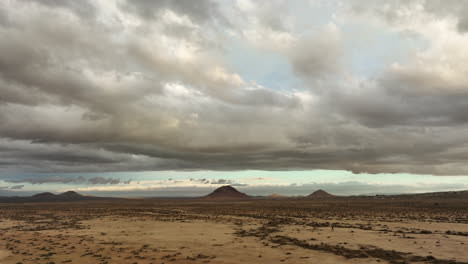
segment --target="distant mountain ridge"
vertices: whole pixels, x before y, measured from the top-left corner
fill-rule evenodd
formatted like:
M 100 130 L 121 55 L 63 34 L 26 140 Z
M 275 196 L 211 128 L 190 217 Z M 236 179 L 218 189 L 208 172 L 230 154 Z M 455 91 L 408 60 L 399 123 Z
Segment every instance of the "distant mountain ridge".
M 39 200 L 64 200 L 68 201 L 73 200 L 79 200 L 86 199 L 87 197 L 77 193 L 77 192 L 72 191 L 68 191 L 63 193 L 57 194 L 58 195 L 49 192 L 41 193 L 32 196 L 31 198 Z M 88 197 L 91 198 L 93 197 Z
M 82 195 L 76 192 L 72 191 L 68 191 L 63 193 L 58 194 L 54 194 L 50 192 L 39 193 L 31 196 L 21 197 L 0 197 L 0 202 L 62 202 L 77 201 L 92 200 L 115 199 L 115 198 L 102 197 L 88 196 Z
M 288 198 L 288 196 L 286 196 L 278 194 L 271 194 L 266 197 L 271 198 Z
M 426 197 L 429 198 L 433 197 L 442 198 L 458 198 L 462 197 L 468 199 L 468 190 L 462 190 L 460 191 L 449 191 L 439 192 L 417 193 L 395 194 L 387 194 L 385 195 L 381 194 L 377 194 L 370 196 L 379 197 L 396 198 L 400 197 L 409 198 L 422 198 Z
M 222 186 L 206 196 L 198 197 L 196 198 L 216 200 L 226 200 L 259 199 L 279 199 L 283 198 L 298 199 L 325 198 L 346 199 L 402 199 L 435 198 L 443 200 L 448 199 L 463 199 L 468 202 L 468 190 L 438 192 L 399 194 L 380 194 L 362 195 L 336 196 L 323 190 L 318 190 L 307 196 L 285 196 L 274 194 L 267 196 L 250 196 L 237 190 L 231 186 Z M 134 199 L 136 198 L 124 197 L 99 197 L 82 195 L 73 191 L 69 191 L 59 194 L 55 194 L 48 192 L 39 193 L 31 196 L 0 196 L 0 203 L 23 203 L 46 202 L 67 202 L 78 201 L 107 200 Z M 156 197 L 141 197 L 137 199 L 153 199 Z M 164 197 L 164 199 L 171 199 L 171 197 Z M 172 199 L 181 199 L 173 197 Z
M 251 198 L 247 194 L 240 192 L 236 189 L 230 185 L 226 185 L 218 188 L 211 193 L 203 197 L 203 198 L 214 199 L 219 199 L 223 200 L 232 199 L 247 199 Z

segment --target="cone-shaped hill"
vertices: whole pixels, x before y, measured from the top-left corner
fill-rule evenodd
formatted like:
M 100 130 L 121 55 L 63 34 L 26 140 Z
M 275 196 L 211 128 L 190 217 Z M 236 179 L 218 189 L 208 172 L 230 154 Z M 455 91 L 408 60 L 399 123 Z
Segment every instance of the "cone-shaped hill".
M 320 189 L 321 190 L 318 190 L 314 192 L 307 196 L 309 198 L 324 198 L 335 197 L 335 195 L 333 195 L 325 191 Z
M 68 191 L 63 193 L 62 193 L 56 196 L 66 198 L 68 199 L 81 198 L 84 196 L 73 191 Z
M 232 199 L 247 199 L 250 197 L 244 193 L 240 192 L 236 189 L 234 187 L 227 185 L 229 186 L 223 186 L 218 188 L 211 193 L 206 196 L 202 197 L 204 198 L 213 199 L 219 199 L 223 200 Z

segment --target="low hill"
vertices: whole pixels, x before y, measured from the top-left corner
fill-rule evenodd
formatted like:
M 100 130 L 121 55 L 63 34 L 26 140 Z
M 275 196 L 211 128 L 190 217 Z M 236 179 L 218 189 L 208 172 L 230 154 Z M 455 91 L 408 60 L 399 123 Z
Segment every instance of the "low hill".
M 419 193 L 409 194 L 387 195 L 376 195 L 376 197 L 393 198 L 430 198 L 451 199 L 456 199 L 461 198 L 468 199 L 468 190 L 463 190 L 461 191 L 451 191 L 441 192 Z
M 57 196 L 54 194 L 49 192 L 45 192 L 43 193 L 39 193 L 32 196 L 30 197 L 33 199 L 53 199 Z
M 26 197 L 27 200 L 38 201 L 67 201 L 82 200 L 86 200 L 90 198 L 92 199 L 94 197 L 90 197 L 84 196 L 73 191 L 69 191 L 56 195 L 49 192 L 41 193 L 37 194 L 30 197 Z
M 60 202 L 79 201 L 96 200 L 115 199 L 119 198 L 101 197 L 89 196 L 85 196 L 73 191 L 68 191 L 57 195 L 49 192 L 40 193 L 30 196 L 18 197 L 20 196 L 12 197 L 0 197 L 0 202 L 25 202 L 29 203 L 34 202 Z
M 240 192 L 232 186 L 228 185 L 229 186 L 223 186 L 218 188 L 211 193 L 203 197 L 203 198 L 214 199 L 226 200 L 231 199 L 246 199 L 250 198 L 249 196 L 244 193 Z
M 325 191 L 320 189 L 321 190 L 318 190 L 314 192 L 307 196 L 309 198 L 326 198 L 335 197 L 335 195 L 333 195 Z

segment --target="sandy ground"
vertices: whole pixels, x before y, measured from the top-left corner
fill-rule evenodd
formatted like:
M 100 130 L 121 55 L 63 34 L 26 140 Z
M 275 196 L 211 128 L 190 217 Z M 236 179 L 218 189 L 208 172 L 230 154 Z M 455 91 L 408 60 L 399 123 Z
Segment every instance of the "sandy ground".
M 81 203 L 60 204 L 0 205 L 0 264 L 100 263 L 135 264 L 164 263 L 378 263 L 468 263 L 468 221 L 465 206 L 433 209 L 432 215 L 427 208 L 408 210 L 397 207 L 381 208 L 368 205 L 351 209 L 347 204 L 342 208 L 334 204 L 324 207 L 322 203 L 306 202 L 299 204 L 293 201 L 277 201 L 273 202 L 257 201 L 245 203 L 193 203 L 179 201 L 175 202 L 134 202 L 126 204 Z M 354 214 L 364 208 L 369 214 Z

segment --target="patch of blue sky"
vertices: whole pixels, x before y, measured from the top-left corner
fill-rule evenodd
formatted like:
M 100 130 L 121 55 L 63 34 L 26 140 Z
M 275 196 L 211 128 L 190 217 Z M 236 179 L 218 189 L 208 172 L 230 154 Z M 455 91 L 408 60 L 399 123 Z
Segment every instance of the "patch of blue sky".
M 386 70 L 391 64 L 396 63 L 403 64 L 409 60 L 413 54 L 428 47 L 428 42 L 422 37 L 413 33 L 391 30 L 388 28 L 375 26 L 371 24 L 357 23 L 350 23 L 348 22 L 338 25 L 342 32 L 345 51 L 345 56 L 346 66 L 352 73 L 365 78 L 371 78 L 376 76 Z
M 314 0 L 308 1 L 308 5 L 304 5 L 304 1 L 297 0 L 295 1 L 288 1 L 289 7 L 291 11 L 290 13 L 294 15 L 294 22 L 295 26 L 294 29 L 301 34 L 308 34 L 312 31 L 317 30 L 321 30 L 324 26 L 334 22 L 334 17 L 339 9 L 341 5 L 340 1 L 332 0 Z
M 300 80 L 294 73 L 290 62 L 286 56 L 272 50 L 262 49 L 256 47 L 246 41 L 234 36 L 227 36 L 227 41 L 226 45 L 227 53 L 225 54 L 228 65 L 243 78 L 247 82 L 252 81 L 264 87 L 279 90 L 299 90 L 303 88 L 303 84 Z M 288 7 L 289 11 L 285 15 L 295 14 L 292 18 L 293 22 L 290 30 L 299 36 L 306 35 L 320 31 L 323 27 L 331 22 L 334 14 L 340 1 L 319 1 L 309 1 L 307 6 L 303 1 L 288 1 Z M 281 16 L 284 10 L 278 10 L 278 16 Z M 290 27 L 286 24 L 285 27 Z
M 277 90 L 287 90 L 293 88 L 297 88 L 299 81 L 292 71 L 292 69 L 287 59 L 282 55 L 269 50 L 261 49 L 255 47 L 246 42 L 241 40 L 236 37 L 231 37 L 227 49 L 226 58 L 229 66 L 247 82 L 253 82 L 264 87 Z

